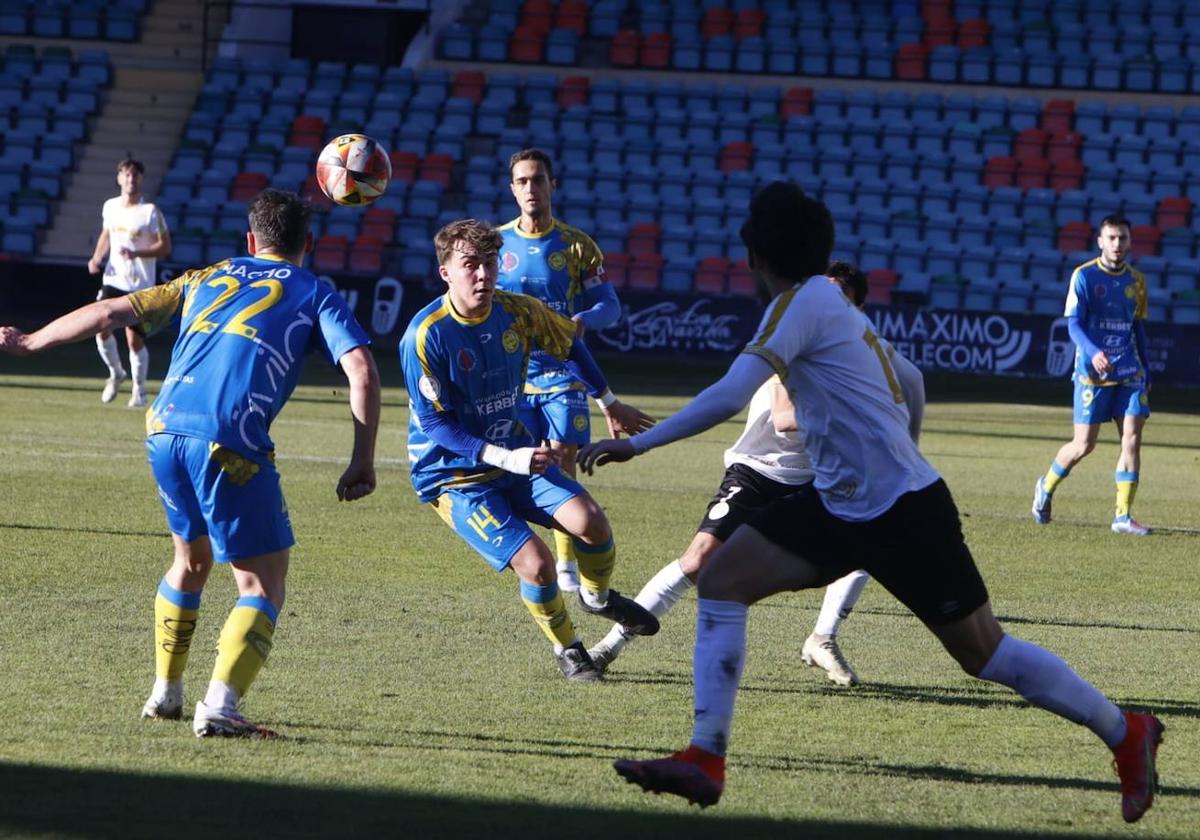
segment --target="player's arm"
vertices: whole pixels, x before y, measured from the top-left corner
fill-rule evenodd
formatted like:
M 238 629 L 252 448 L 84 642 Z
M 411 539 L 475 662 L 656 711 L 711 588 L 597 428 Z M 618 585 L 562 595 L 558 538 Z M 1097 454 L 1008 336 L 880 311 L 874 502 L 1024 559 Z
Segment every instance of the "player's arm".
M 51 322 L 35 332 L 27 334 L 13 327 L 0 327 L 0 350 L 15 356 L 23 356 L 43 351 L 54 347 L 87 339 L 101 332 L 109 332 L 122 327 L 133 326 L 139 322 L 139 315 L 135 312 L 130 296 L 97 301 L 77 309 Z
M 1151 374 L 1147 352 L 1147 343 L 1144 320 L 1135 318 L 1132 325 L 1132 334 L 1135 347 L 1138 357 L 1142 361 L 1143 374 L 1145 383 L 1148 391 L 1151 383 Z
M 621 305 L 615 290 L 609 282 L 597 281 L 593 286 L 584 288 L 583 303 L 587 308 L 575 314 L 572 319 L 588 330 L 599 330 L 615 324 L 621 316 Z
M 1086 283 L 1081 273 L 1077 270 L 1072 277 L 1071 285 L 1067 300 L 1065 313 L 1070 337 L 1086 358 L 1090 360 L 1094 370 L 1101 375 L 1107 373 L 1111 366 L 1106 354 L 1088 336 L 1085 328 L 1088 318 L 1088 303 Z
M 543 473 L 557 461 L 554 453 L 549 447 L 523 447 L 514 450 L 492 444 L 466 430 L 450 412 L 418 412 L 418 422 L 425 435 L 440 447 L 475 461 L 479 461 L 516 474 L 526 475 Z
M 104 258 L 107 256 L 110 246 L 110 239 L 108 229 L 104 226 L 97 238 L 96 244 L 92 256 L 88 262 L 88 271 L 92 274 L 99 274 L 102 270 Z
M 795 432 L 800 429 L 795 417 L 795 408 L 786 389 L 778 378 L 774 378 L 768 386 L 771 403 L 771 417 L 772 423 L 777 433 Z
M 914 443 L 919 442 L 925 404 L 925 393 L 923 375 L 918 367 L 902 355 L 893 351 L 890 360 L 905 401 L 909 416 L 909 433 Z
M 602 441 L 582 448 L 577 457 L 578 465 L 590 475 L 594 467 L 613 461 L 626 461 L 653 448 L 698 434 L 731 417 L 744 408 L 757 390 L 775 371 L 770 363 L 760 356 L 743 352 L 733 363 L 725 375 L 716 383 L 708 387 L 677 413 L 647 431 L 635 435 L 627 440 Z
M 352 501 L 366 496 L 373 492 L 376 486 L 374 459 L 376 440 L 380 413 L 381 393 L 379 373 L 373 355 L 367 346 L 361 344 L 342 355 L 338 361 L 348 381 L 350 390 L 349 402 L 354 426 L 354 441 L 349 465 L 339 480 L 336 490 L 339 500 Z

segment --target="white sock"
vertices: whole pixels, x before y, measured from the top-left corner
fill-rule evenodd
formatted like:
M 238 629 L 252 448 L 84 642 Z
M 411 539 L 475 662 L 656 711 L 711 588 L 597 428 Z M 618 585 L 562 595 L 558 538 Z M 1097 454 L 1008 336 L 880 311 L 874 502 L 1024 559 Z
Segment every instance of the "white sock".
M 687 578 L 677 560 L 666 565 L 647 582 L 635 598 L 636 602 L 647 609 L 657 618 L 662 618 L 695 584 Z M 626 635 L 620 625 L 614 625 L 597 646 L 611 651 L 620 652 L 632 637 Z
M 96 342 L 99 355 L 109 370 L 110 378 L 120 378 L 124 376 L 125 372 L 121 364 L 118 345 L 115 337 L 110 335 L 106 340 L 99 333 L 96 337 Z
M 238 692 L 231 686 L 223 682 L 212 680 L 209 684 L 203 704 L 211 709 L 219 709 L 225 711 L 235 711 L 239 700 Z
M 129 356 L 130 368 L 129 368 L 133 381 L 133 386 L 136 390 L 143 391 L 145 387 L 145 382 L 148 370 L 148 351 L 143 345 L 143 348 L 135 352 L 131 350 Z
M 738 687 L 744 666 L 748 607 L 738 602 L 699 598 L 698 605 L 696 640 L 694 655 L 694 725 L 691 743 L 717 755 L 725 755 Z
M 1115 747 L 1124 739 L 1126 726 L 1121 710 L 1093 686 L 1079 676 L 1060 658 L 1041 647 L 1005 634 L 992 657 L 978 675 L 980 679 L 996 682 L 1010 687 L 1031 703 L 1091 729 L 1110 747 Z
M 152 699 L 160 700 L 174 698 L 182 699 L 183 689 L 183 684 L 182 680 L 167 680 L 166 678 L 156 677 L 151 694 Z
M 828 585 L 826 589 L 822 605 L 813 633 L 819 635 L 836 636 L 841 623 L 850 614 L 870 577 L 865 571 L 859 570 L 850 573 Z

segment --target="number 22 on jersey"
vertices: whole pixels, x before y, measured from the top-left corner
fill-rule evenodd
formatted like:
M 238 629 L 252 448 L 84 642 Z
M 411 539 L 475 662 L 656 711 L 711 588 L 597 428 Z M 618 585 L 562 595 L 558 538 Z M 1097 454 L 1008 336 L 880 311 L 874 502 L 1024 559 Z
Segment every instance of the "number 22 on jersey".
M 225 322 L 222 332 L 253 339 L 257 336 L 257 329 L 245 322 L 268 309 L 283 297 L 283 286 L 278 280 L 265 279 L 252 282 L 248 288 L 265 290 L 265 294 L 239 310 Z M 216 320 L 210 320 L 210 316 L 216 316 L 221 306 L 240 290 L 242 284 L 236 279 L 225 274 L 209 280 L 202 285 L 223 289 L 209 305 L 203 308 L 187 326 L 189 332 L 213 333 L 221 324 Z M 200 291 L 198 286 L 186 297 L 181 317 L 186 321 Z

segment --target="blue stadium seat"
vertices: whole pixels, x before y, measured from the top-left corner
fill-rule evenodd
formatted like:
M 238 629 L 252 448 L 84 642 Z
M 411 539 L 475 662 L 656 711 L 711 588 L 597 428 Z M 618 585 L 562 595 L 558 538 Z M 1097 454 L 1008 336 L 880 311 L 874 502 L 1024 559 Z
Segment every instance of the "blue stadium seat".
M 920 209 L 923 187 L 911 180 L 911 175 L 900 181 L 889 183 L 886 188 L 887 194 L 887 207 L 894 213 L 898 211 L 916 211 Z
M 958 191 L 953 185 L 945 182 L 925 183 L 921 194 L 921 211 L 929 217 L 943 214 L 950 215 L 955 202 L 955 197 Z
M 961 78 L 963 82 L 977 84 L 990 84 L 993 80 L 993 66 L 995 58 L 994 50 L 990 47 L 982 46 L 965 51 L 961 58 Z
M 902 275 L 906 275 L 911 272 L 919 272 L 924 271 L 929 247 L 926 243 L 918 241 L 901 240 L 897 246 L 893 259 L 893 268 Z M 893 228 L 897 224 L 893 221 Z

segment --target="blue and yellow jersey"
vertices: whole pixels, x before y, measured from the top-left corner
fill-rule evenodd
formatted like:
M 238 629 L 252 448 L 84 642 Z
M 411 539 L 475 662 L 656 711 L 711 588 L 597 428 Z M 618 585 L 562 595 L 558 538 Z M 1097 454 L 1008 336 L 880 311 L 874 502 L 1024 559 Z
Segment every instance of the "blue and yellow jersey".
M 1113 371 L 1103 379 L 1092 367 L 1091 360 L 1082 348 L 1076 347 L 1075 378 L 1084 384 L 1104 386 L 1118 384 L 1145 377 L 1144 361 L 1139 358 L 1134 337 L 1134 320 L 1147 318 L 1147 289 L 1144 275 L 1127 264 L 1115 271 L 1104 266 L 1098 258 L 1078 266 L 1073 272 L 1064 313 L 1065 317 L 1076 317 L 1090 341 L 1106 353 L 1113 365 Z
M 332 364 L 354 348 L 371 342 L 338 292 L 301 267 L 273 256 L 235 258 L 183 274 L 167 284 L 138 292 L 129 297 L 141 329 L 148 335 L 179 318 L 179 331 L 162 389 L 147 412 L 147 434 L 166 433 L 204 439 L 249 456 L 268 456 L 274 449 L 268 429 L 295 388 L 306 353 L 319 348 Z
M 520 230 L 517 219 L 498 228 L 503 240 L 499 261 L 498 286 L 507 291 L 533 296 L 556 312 L 569 318 L 581 310 L 584 291 L 604 282 L 603 254 L 593 240 L 578 229 L 555 219 L 545 233 L 534 235 Z M 583 387 L 561 363 L 548 353 L 535 351 L 530 360 L 526 393 L 546 393 Z
M 410 401 L 408 448 L 412 483 L 422 501 L 434 500 L 445 487 L 484 482 L 502 474 L 499 469 L 445 449 L 431 440 L 421 428 L 419 416 L 447 412 L 467 433 L 508 449 L 529 446 L 535 442 L 517 417 L 531 354 L 539 349 L 557 360 L 565 360 L 571 351 L 576 326 L 534 298 L 497 290 L 490 311 L 475 319 L 458 315 L 446 294 L 425 306 L 411 321 L 398 347 Z

